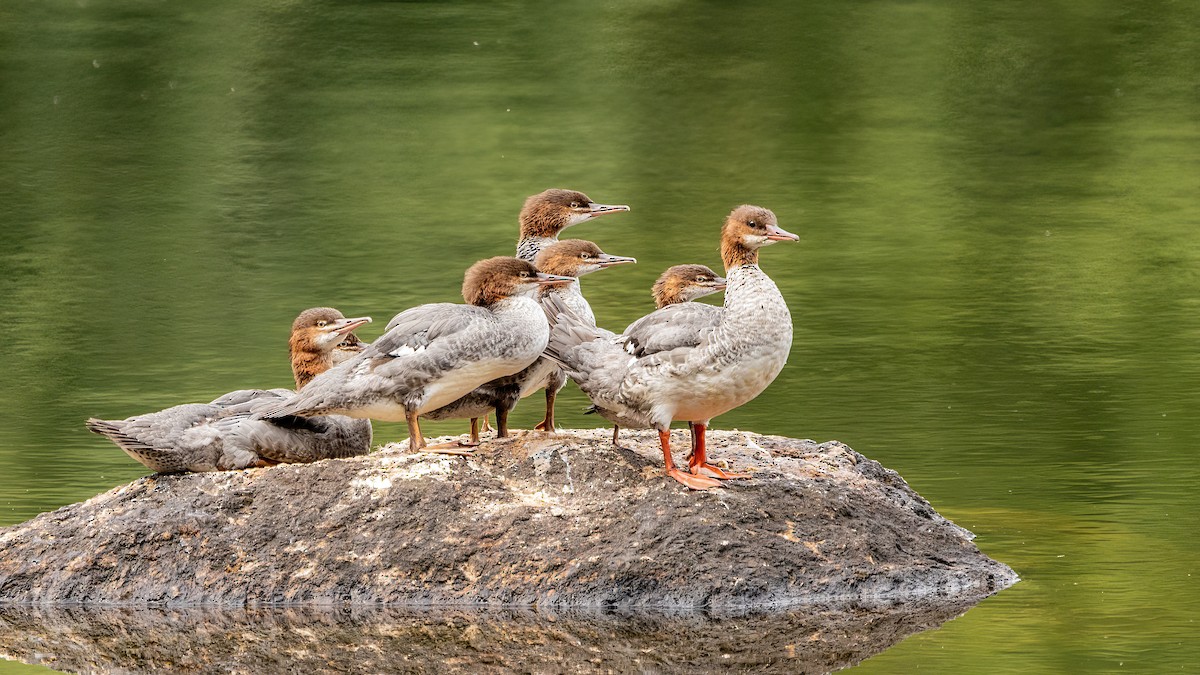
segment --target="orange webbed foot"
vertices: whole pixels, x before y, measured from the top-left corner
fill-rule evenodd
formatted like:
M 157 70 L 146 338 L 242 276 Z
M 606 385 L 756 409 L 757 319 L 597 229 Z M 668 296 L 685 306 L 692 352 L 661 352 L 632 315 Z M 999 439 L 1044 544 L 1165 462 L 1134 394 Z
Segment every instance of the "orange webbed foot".
M 677 468 L 672 468 L 667 470 L 668 475 L 689 488 L 695 490 L 705 490 L 723 487 L 722 481 L 710 477 L 690 474 Z
M 722 480 L 745 479 L 753 478 L 750 474 L 726 471 L 716 466 L 706 463 L 702 464 L 696 463 L 689 466 L 691 473 L 695 475 L 702 475 Z

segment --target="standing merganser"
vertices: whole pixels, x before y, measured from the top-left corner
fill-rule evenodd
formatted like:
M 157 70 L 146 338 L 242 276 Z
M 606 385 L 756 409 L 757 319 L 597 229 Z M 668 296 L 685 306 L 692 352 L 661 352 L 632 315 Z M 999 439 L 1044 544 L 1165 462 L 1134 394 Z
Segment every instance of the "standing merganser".
M 496 415 L 498 437 L 507 437 L 507 416 L 521 398 L 545 386 L 547 394 L 547 428 L 553 429 L 553 410 L 555 397 L 566 381 L 566 377 L 555 362 L 540 358 L 516 374 L 487 382 L 466 395 L 447 405 L 422 415 L 426 419 L 441 420 L 455 418 L 469 418 L 471 422 L 470 442 L 446 444 L 438 448 L 479 445 L 479 419 L 494 411 Z M 535 259 L 535 267 L 543 273 L 572 278 L 572 283 L 546 287 L 539 290 L 539 300 L 552 295 L 590 324 L 595 325 L 595 316 L 581 292 L 578 277 L 603 269 L 624 264 L 637 263 L 635 258 L 611 255 L 604 252 L 593 242 L 573 239 L 558 241 L 544 248 Z
M 88 419 L 86 425 L 91 431 L 106 436 L 133 458 L 158 473 L 199 472 L 240 469 L 282 463 L 294 463 L 367 454 L 373 433 L 369 421 L 330 416 L 305 420 L 291 419 L 280 423 L 251 419 L 250 414 L 257 408 L 296 395 L 288 389 L 231 391 L 208 404 L 187 404 L 121 420 Z M 323 371 L 363 350 L 362 343 L 351 331 L 371 321 L 369 317 L 347 319 L 335 308 L 311 308 L 301 313 L 292 325 L 289 347 L 293 374 L 298 390 Z
M 477 262 L 466 272 L 461 294 L 469 304 L 434 303 L 411 308 L 393 318 L 383 335 L 358 355 L 316 377 L 297 397 L 259 413 L 264 418 L 337 414 L 388 421 L 407 421 L 410 450 L 427 447 L 419 429 L 418 416 L 446 405 L 488 381 L 515 373 L 534 362 L 545 348 L 549 331 L 545 315 L 533 295 L 538 288 L 574 282 L 571 278 L 539 273 L 531 263 L 511 257 L 496 257 Z
M 727 280 L 724 303 L 718 320 L 694 343 L 645 354 L 645 345 L 624 336 L 610 338 L 608 332 L 589 326 L 562 304 L 549 299 L 546 303 L 552 326 L 546 354 L 558 362 L 599 408 L 614 412 L 621 418 L 657 429 L 668 475 L 692 489 L 706 489 L 721 486 L 721 480 L 747 476 L 726 472 L 706 461 L 705 432 L 710 419 L 752 400 L 772 382 L 785 365 L 792 341 L 791 315 L 776 284 L 758 267 L 758 249 L 779 241 L 795 241 L 798 237 L 778 227 L 774 212 L 759 206 L 742 205 L 731 212 L 722 228 L 721 249 Z M 676 468 L 670 450 L 669 424 L 674 420 L 688 421 L 692 424 L 693 450 L 688 473 Z M 656 312 L 676 311 L 677 304 Z
M 568 189 L 552 188 L 526 198 L 519 215 L 519 236 L 516 250 L 518 258 L 532 263 L 543 249 L 557 242 L 559 233 L 567 228 L 607 214 L 629 211 L 629 206 L 594 203 L 585 193 Z M 494 401 L 499 404 L 496 409 L 511 410 L 518 400 L 549 384 L 546 380 L 555 369 L 552 364 L 541 367 L 543 385 L 521 386 L 517 398 L 511 398 L 516 384 L 511 377 L 485 383 L 470 395 L 470 400 L 452 402 L 446 410 L 436 411 L 434 419 L 463 418 L 471 418 L 470 445 L 478 445 L 480 416 L 486 429 L 487 417 L 481 402 Z M 553 430 L 553 397 L 547 389 L 547 408 L 545 418 L 534 427 L 540 430 Z M 498 420 L 498 436 L 507 436 L 507 420 L 502 428 Z M 521 381 L 530 382 L 535 379 L 526 374 Z
M 657 309 L 674 308 L 667 311 L 656 311 L 631 323 L 623 332 L 629 345 L 635 345 L 636 355 L 666 351 L 682 346 L 695 346 L 719 322 L 722 308 L 692 301 L 725 289 L 726 280 L 707 266 L 698 264 L 683 264 L 669 267 L 653 285 L 652 294 Z M 612 444 L 618 446 L 620 427 L 638 426 L 639 421 L 622 418 L 618 413 L 593 405 L 586 410 L 586 414 L 598 413 L 614 424 Z

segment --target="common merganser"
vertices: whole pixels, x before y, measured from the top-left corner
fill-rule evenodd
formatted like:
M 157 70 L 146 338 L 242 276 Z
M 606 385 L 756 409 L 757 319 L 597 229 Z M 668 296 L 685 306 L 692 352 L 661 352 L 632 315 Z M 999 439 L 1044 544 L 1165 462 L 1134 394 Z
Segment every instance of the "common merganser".
M 515 373 L 533 363 L 545 348 L 549 330 L 544 314 L 533 296 L 537 288 L 574 282 L 571 278 L 539 273 L 531 263 L 511 257 L 495 257 L 475 263 L 466 273 L 461 293 L 469 305 L 438 303 L 416 306 L 397 315 L 388 325 L 385 333 L 358 355 L 316 377 L 295 398 L 259 413 L 266 418 L 336 414 L 390 421 L 407 421 L 411 451 L 427 447 L 419 429 L 418 416 L 452 402 L 486 382 Z
M 519 258 L 533 262 L 542 250 L 558 241 L 558 234 L 566 228 L 601 216 L 630 210 L 629 205 L 612 205 L 596 203 L 583 193 L 567 189 L 547 189 L 541 193 L 528 197 L 519 215 L 520 229 L 517 252 Z M 543 420 L 534 426 L 536 430 L 554 431 L 553 410 L 554 397 L 548 388 L 551 383 L 548 378 L 554 370 L 546 365 L 543 369 L 546 391 L 546 410 Z M 520 397 L 529 396 L 539 388 L 535 385 L 531 387 L 523 386 Z M 536 377 L 525 377 L 526 381 L 536 382 Z
M 552 188 L 526 198 L 519 215 L 519 235 L 516 250 L 518 258 L 532 263 L 543 249 L 557 242 L 559 233 L 567 228 L 607 214 L 629 211 L 629 206 L 594 203 L 585 193 L 569 189 Z M 537 388 L 521 387 L 516 399 L 511 398 L 516 384 L 513 379 L 508 377 L 492 382 L 484 383 L 464 401 L 455 401 L 444 410 L 436 411 L 434 419 L 471 418 L 470 445 L 478 445 L 480 417 L 484 428 L 488 427 L 486 411 L 482 404 L 487 401 L 496 401 L 504 410 L 511 410 L 518 400 L 533 393 Z M 548 419 L 552 431 L 553 420 L 552 399 L 548 392 L 546 417 L 534 427 L 546 431 Z M 507 436 L 507 421 L 502 429 L 498 420 L 498 436 Z M 552 369 L 548 366 L 542 369 L 547 375 Z M 531 380 L 526 375 L 521 381 Z M 439 447 L 448 448 L 450 443 Z
M 631 352 L 638 356 L 670 350 L 678 347 L 698 345 L 703 336 L 718 323 L 722 310 L 716 306 L 692 302 L 699 298 L 724 290 L 727 281 L 707 266 L 698 264 L 684 264 L 669 267 L 654 283 L 652 293 L 657 310 L 673 307 L 669 311 L 656 311 L 631 323 L 623 332 L 627 345 L 633 346 Z M 598 413 L 614 424 L 612 444 L 618 446 L 620 426 L 638 425 L 639 421 L 622 418 L 617 412 L 593 405 L 586 410 L 586 414 Z
M 159 473 L 198 472 L 228 470 L 367 454 L 373 434 L 369 421 L 334 416 L 273 422 L 251 419 L 251 413 L 258 407 L 295 396 L 295 392 L 286 389 L 232 391 L 207 404 L 187 404 L 121 420 L 87 419 L 89 430 L 107 437 L 138 462 Z M 289 346 L 293 375 L 298 390 L 323 371 L 363 350 L 362 343 L 352 331 L 370 321 L 369 317 L 347 319 L 335 308 L 311 308 L 301 313 L 292 325 Z
M 428 419 L 439 420 L 455 418 L 471 418 L 471 441 L 446 444 L 438 448 L 458 446 L 472 447 L 479 444 L 479 419 L 494 411 L 496 415 L 498 437 L 506 437 L 508 432 L 507 419 L 510 412 L 521 398 L 545 387 L 547 399 L 547 428 L 553 429 L 554 398 L 566 381 L 566 377 L 556 363 L 540 358 L 516 374 L 487 382 L 466 395 L 447 405 L 422 415 Z M 604 252 L 593 242 L 573 239 L 554 242 L 541 250 L 535 260 L 535 267 L 543 273 L 572 278 L 572 283 L 542 288 L 537 292 L 540 300 L 552 294 L 590 324 L 595 325 L 595 316 L 581 292 L 578 277 L 603 269 L 624 264 L 637 263 L 635 258 L 611 255 Z
M 532 263 L 542 249 L 558 241 L 558 234 L 568 227 L 579 224 L 603 215 L 629 211 L 630 207 L 626 205 L 611 205 L 592 202 L 588 196 L 578 191 L 565 189 L 549 189 L 527 198 L 519 215 L 520 228 L 517 249 L 517 257 Z
M 546 354 L 560 364 L 599 408 L 615 412 L 620 417 L 658 430 L 667 474 L 691 489 L 706 489 L 722 486 L 721 480 L 748 476 L 726 472 L 706 461 L 705 432 L 710 419 L 747 402 L 763 391 L 784 367 L 792 343 L 791 315 L 776 284 L 758 267 L 758 249 L 779 241 L 798 241 L 798 237 L 779 228 L 774 212 L 759 206 L 742 205 L 730 212 L 722 229 L 721 249 L 727 280 L 724 303 L 718 321 L 695 343 L 638 355 L 645 345 L 588 325 L 564 305 L 549 298 L 545 304 L 552 328 Z M 670 450 L 669 425 L 674 420 L 688 421 L 692 424 L 693 453 L 689 463 L 690 473 L 676 468 Z M 656 312 L 679 311 L 676 304 Z

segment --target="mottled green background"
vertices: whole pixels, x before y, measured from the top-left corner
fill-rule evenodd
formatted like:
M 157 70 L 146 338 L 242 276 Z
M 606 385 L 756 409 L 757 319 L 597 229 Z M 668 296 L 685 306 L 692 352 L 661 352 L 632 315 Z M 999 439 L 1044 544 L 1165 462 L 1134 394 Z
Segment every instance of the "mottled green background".
M 511 252 L 522 198 L 549 186 L 571 187 L 634 210 L 569 231 L 640 263 L 587 278 L 584 286 L 602 325 L 618 328 L 649 309 L 649 284 L 668 264 L 717 263 L 716 233 L 725 212 L 743 201 L 769 206 L 802 241 L 765 250 L 762 265 L 781 285 L 797 328 L 790 363 L 771 390 L 713 425 L 843 442 L 897 470 L 941 512 L 977 533 L 982 550 L 1014 567 L 1025 580 L 936 631 L 916 636 L 859 667 L 859 672 L 1187 672 L 1199 661 L 1196 520 L 1200 306 L 1200 4 L 1168 1 L 858 2 L 239 2 L 10 0 L 0 6 L 0 411 L 0 524 L 11 524 L 134 479 L 143 468 L 81 425 L 86 416 L 123 417 L 251 386 L 287 386 L 286 331 L 298 310 L 325 303 L 378 321 L 361 335 L 372 340 L 391 315 L 415 303 L 456 299 L 463 269 L 478 258 Z M 564 425 L 596 425 L 570 388 L 558 408 Z M 540 406 L 526 401 L 513 416 L 518 427 L 540 420 Z M 378 440 L 402 438 L 401 425 L 379 424 Z M 0 673 L 39 669 L 2 662 Z

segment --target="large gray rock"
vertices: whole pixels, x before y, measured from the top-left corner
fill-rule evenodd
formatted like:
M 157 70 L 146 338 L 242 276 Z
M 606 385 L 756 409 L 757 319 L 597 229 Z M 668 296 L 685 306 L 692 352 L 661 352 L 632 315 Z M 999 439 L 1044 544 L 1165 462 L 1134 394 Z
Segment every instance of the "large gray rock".
M 656 440 L 651 433 L 625 432 L 623 441 L 631 450 L 612 449 L 607 430 L 585 430 L 490 441 L 472 458 L 407 454 L 395 445 L 365 457 L 233 472 L 148 477 L 0 531 L 0 603 L 259 606 L 264 605 L 535 605 L 546 608 L 756 611 L 813 605 L 942 600 L 960 607 L 1015 583 L 1014 571 L 980 553 L 968 532 L 940 516 L 896 474 L 839 443 L 822 443 L 733 431 L 710 431 L 710 454 L 756 476 L 722 490 L 694 493 L 664 476 Z M 676 432 L 673 442 L 686 448 L 685 432 Z

